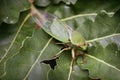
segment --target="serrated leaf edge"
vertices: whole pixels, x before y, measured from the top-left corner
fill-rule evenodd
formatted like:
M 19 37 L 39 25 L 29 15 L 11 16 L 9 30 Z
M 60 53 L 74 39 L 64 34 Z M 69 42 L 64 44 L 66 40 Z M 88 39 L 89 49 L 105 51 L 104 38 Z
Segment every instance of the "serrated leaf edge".
M 28 14 L 23 21 L 18 30 L 16 34 L 9 47 L 6 51 L 2 58 L 0 60 L 0 64 L 6 56 L 13 45 L 18 35 L 22 28 L 24 24 L 28 19 L 30 16 L 30 14 Z
M 10 57 L 4 62 L 4 67 L 3 65 L 4 69 L 4 72 L 2 76 L 0 76 L 0 78 L 5 76 L 6 74 L 6 65 L 7 61 L 11 59 L 18 54 L 19 54 L 19 53 L 23 46 L 26 40 L 32 38 L 33 36 L 33 35 L 30 37 L 27 36 L 22 42 L 22 44 L 16 53 Z M 33 32 L 33 34 L 34 34 L 34 33 Z
M 0 78 L 4 77 L 6 74 L 6 64 L 8 60 L 9 60 L 18 54 L 20 50 L 23 46 L 26 40 L 32 38 L 34 34 L 34 30 L 33 33 L 31 37 L 28 36 L 23 40 L 21 45 L 17 52 L 13 55 L 7 59 L 6 60 L 3 64 L 4 70 L 3 74 L 0 76 Z M 20 26 L 20 27 L 17 32 L 15 36 L 8 49 L 5 54 L 3 59 L 1 59 L 1 63 L 2 61 L 7 55 L 7 54 L 14 43 L 21 29 L 24 24 L 28 19 L 30 17 L 29 13 L 25 18 Z

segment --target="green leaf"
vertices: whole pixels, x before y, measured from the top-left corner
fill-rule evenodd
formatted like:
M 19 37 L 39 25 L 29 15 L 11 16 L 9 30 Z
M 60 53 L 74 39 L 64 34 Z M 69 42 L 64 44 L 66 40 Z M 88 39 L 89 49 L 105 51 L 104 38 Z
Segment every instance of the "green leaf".
M 68 5 L 66 1 L 66 4 L 61 4 L 63 3 L 56 5 L 52 5 L 54 4 L 49 5 L 46 9 L 47 12 L 50 12 L 54 14 L 60 18 L 64 18 L 72 16 L 78 14 L 85 14 L 96 13 L 102 10 L 105 10 L 109 12 L 115 12 L 120 9 L 119 2 L 120 1 L 116 2 L 112 0 L 106 0 L 108 1 L 104 0 L 100 1 L 102 0 L 97 1 L 99 0 L 91 0 L 93 1 L 85 0 L 78 0 L 77 1 L 74 5 L 70 4 L 69 3 Z M 73 1 L 75 2 L 77 0 L 69 0 L 68 2 Z M 58 1 L 60 0 L 56 0 L 56 2 Z M 89 3 L 86 3 L 87 2 Z
M 56 70 L 50 70 L 48 76 L 48 80 L 68 80 L 69 72 L 70 70 L 72 57 L 71 56 L 71 52 L 67 51 L 63 53 L 62 54 L 58 60 L 57 61 L 57 65 L 55 69 Z M 88 76 L 88 72 L 80 69 L 80 67 L 76 65 L 74 65 L 73 70 L 71 74 L 70 80 L 89 80 Z
M 102 12 L 98 14 L 98 17 L 97 15 L 94 22 L 93 22 L 89 20 L 85 21 L 84 24 L 80 25 L 78 29 L 84 36 L 86 40 L 87 39 L 88 40 L 97 38 L 101 37 L 105 36 L 104 37 L 109 35 L 113 35 L 119 33 L 120 31 L 119 22 L 120 20 L 118 18 L 120 15 L 119 14 L 120 12 L 118 11 L 114 16 L 110 17 L 105 13 L 107 12 Z
M 20 16 L 23 17 L 20 21 L 22 20 L 22 22 L 20 22 L 14 25 L 10 25 L 13 26 L 19 26 L 18 30 L 17 31 L 15 36 L 10 45 L 6 45 L 9 46 L 7 50 L 6 51 L 5 50 L 3 55 L 1 55 L 0 64 L 0 70 L 1 68 L 0 75 L 0 79 L 4 79 L 11 80 L 11 79 L 16 80 L 27 79 L 30 74 L 31 70 L 32 72 L 35 70 L 33 70 L 36 65 L 36 64 L 40 64 L 41 61 L 45 59 L 49 59 L 53 57 L 60 49 L 60 47 L 58 47 L 53 43 L 55 42 L 50 43 L 52 39 L 41 30 L 35 30 L 33 22 L 32 22 L 30 18 L 28 21 L 28 17 L 30 17 L 30 15 L 25 16 L 27 17 L 24 16 Z M 45 66 L 43 71 L 49 69 L 49 68 Z M 48 75 L 44 75 L 43 80 L 46 76 Z M 43 74 L 47 74 L 46 72 Z M 25 17 L 24 21 L 23 19 Z M 50 53 L 48 52 L 51 51 Z M 24 13 L 23 15 L 25 15 Z M 2 50 L 1 52 L 3 52 Z M 46 55 L 47 53 L 47 57 Z M 14 74 L 11 74 L 12 73 Z
M 109 12 L 113 12 L 112 11 L 114 12 L 118 10 L 119 9 L 120 9 L 119 3 L 118 2 L 120 1 L 116 2 L 112 0 L 106 0 L 108 1 L 104 0 L 100 1 L 102 0 L 91 0 L 93 1 L 85 0 L 79 0 L 81 1 L 77 0 L 76 4 L 72 7 L 72 8 L 75 13 L 89 13 L 93 12 L 91 13 L 95 12 L 99 12 L 101 10 L 105 10 Z
M 13 0 L 8 0 L 10 1 L 5 0 L 1 0 L 0 7 L 1 8 L 0 11 L 0 23 L 3 21 L 7 23 L 12 24 L 16 23 L 18 21 L 20 12 L 23 11 L 28 10 L 30 6 L 30 2 L 29 4 L 28 0 L 19 0 L 21 1 L 15 0 L 17 1 Z
M 85 36 L 86 40 L 87 38 L 88 40 L 87 42 L 91 44 L 88 45 L 92 45 L 94 46 L 96 41 L 100 41 L 110 39 L 108 38 L 113 38 L 113 37 L 118 35 L 119 37 L 119 30 L 120 32 L 119 27 L 119 18 L 118 20 L 119 15 L 119 11 L 113 16 L 111 17 L 107 15 L 107 12 L 102 11 L 104 12 L 99 13 L 95 18 L 94 22 L 91 21 L 87 19 L 86 20 L 82 25 L 79 25 L 81 26 L 77 28 L 77 31 L 81 32 L 82 35 Z M 96 79 L 104 77 L 105 76 L 101 76 L 99 77 L 97 76 L 93 77 L 89 76 L 94 79 L 94 78 Z M 72 40 L 73 44 L 76 40 L 76 38 L 74 35 Z M 97 74 L 93 72 L 95 71 L 91 72 L 93 71 L 88 68 L 88 70 L 90 70 L 92 75 L 92 73 L 95 74 Z M 106 41 L 108 42 L 107 45 L 111 44 L 111 43 L 110 41 Z M 80 41 L 81 37 L 79 39 L 77 35 L 76 35 L 78 40 Z M 87 50 L 88 54 L 92 52 L 88 50 L 88 52 Z M 99 45 L 95 46 L 99 49 L 101 49 L 97 46 Z M 85 56 L 88 56 L 86 53 Z M 83 65 L 83 69 L 85 68 Z M 90 54 L 89 57 L 91 56 Z M 65 73 L 68 74 L 70 73 Z M 90 43 L 91 41 L 92 43 Z M 98 50 L 97 52 L 99 52 Z M 81 62 L 80 60 L 79 62 Z M 117 70 L 119 70 L 118 68 Z M 51 74 L 53 74 L 52 72 Z M 56 74 L 58 74 L 57 72 Z M 113 27 L 114 26 L 116 27 Z M 87 28 L 88 27 L 90 28 Z M 94 71 L 94 68 L 93 69 Z M 113 72 L 114 74 L 114 71 Z M 57 76 L 58 78 L 58 75 Z
M 7 39 L 6 43 L 8 43 L 9 44 L 11 42 L 11 39 L 13 39 L 14 36 L 16 38 L 17 34 L 19 34 L 19 30 L 21 30 L 21 28 L 23 24 L 22 24 L 22 20 L 24 19 L 20 18 L 20 21 L 17 23 L 13 25 L 5 24 L 4 22 L 1 26 L 1 34 L 3 34 L 3 35 L 0 35 L 1 36 L 1 42 L 3 42 L 3 40 Z M 24 13 L 24 15 L 22 15 L 22 17 L 26 17 L 24 16 L 28 12 Z M 7 27 L 6 31 L 4 30 L 5 27 Z M 16 29 L 18 29 L 18 32 L 16 33 Z M 7 44 L 4 44 L 2 45 L 2 43 L 1 43 L 2 46 L 1 47 Z M 3 51 L 5 51 L 6 54 L 7 49 Z M 18 26 L 20 26 L 20 28 L 18 29 Z M 5 55 L 4 53 L 0 53 Z M 13 45 L 13 43 L 10 44 Z M 0 58 L 2 59 L 3 57 Z M 8 47 L 9 45 L 7 45 Z M 7 30 L 7 29 L 9 29 Z M 15 35 L 16 34 L 16 35 Z M 4 49 L 4 48 L 3 48 Z
M 12 26 L 16 26 L 17 28 L 18 24 L 20 26 L 15 36 L 14 37 L 14 38 L 11 43 L 12 44 L 6 46 L 9 46 L 7 50 L 6 48 L 6 52 L 5 50 L 2 57 L 1 55 L 0 64 L 0 68 L 2 68 L 2 72 L 1 70 L 0 75 L 3 76 L 5 74 L 6 62 L 9 58 L 13 57 L 13 55 L 15 55 L 18 51 L 19 53 L 19 50 L 23 44 L 24 42 L 27 38 L 27 36 L 30 36 L 32 34 L 29 32 L 33 31 L 33 27 L 31 27 L 28 31 L 29 34 L 25 34 L 25 31 L 22 31 L 20 35 L 18 35 L 21 30 L 21 29 L 23 26 L 25 19 L 22 24 L 20 19 L 20 23 L 18 23 L 15 25 L 10 25 Z M 28 25 L 24 25 L 28 28 L 29 28 Z M 21 38 L 21 35 L 25 35 L 23 36 Z M 25 17 L 24 15 L 23 17 Z M 26 28 L 25 27 L 25 29 L 26 29 Z M 23 29 L 22 28 L 22 30 L 23 30 Z M 26 38 L 25 39 L 25 37 L 26 37 Z
M 28 77 L 29 80 L 47 80 L 47 75 L 50 69 L 50 67 L 48 65 L 44 64 L 37 63 L 34 67 L 30 73 Z
M 85 69 L 89 70 L 89 76 L 92 78 L 99 78 L 103 80 L 119 80 L 120 69 L 119 60 L 119 54 L 120 50 L 119 49 L 120 45 L 119 44 L 120 40 L 118 39 L 120 36 L 120 27 L 119 22 L 120 24 L 120 19 L 118 17 L 120 16 L 119 13 L 120 11 L 117 11 L 114 16 L 110 17 L 103 12 L 104 13 L 101 13 L 97 16 L 96 17 L 94 22 L 92 22 L 89 20 L 88 20 L 81 26 L 77 29 L 84 35 L 86 39 L 92 39 L 87 41 L 88 42 L 92 42 L 89 47 L 87 51 L 88 54 L 85 54 L 85 63 L 84 61 L 82 65 L 81 62 L 81 61 L 79 58 L 78 61 L 79 65 L 83 68 L 81 69 Z M 112 76 L 113 75 L 115 76 Z
M 114 43 L 112 43 L 108 45 L 104 48 L 103 46 L 98 43 L 96 43 L 96 46 L 94 46 L 90 47 L 88 51 L 90 53 L 85 55 L 86 56 L 84 60 L 86 61 L 82 64 L 81 65 L 79 58 L 78 60 L 78 64 L 84 69 L 88 69 L 89 71 L 89 76 L 92 78 L 100 78 L 102 80 L 119 80 L 120 78 L 120 74 L 119 76 L 120 72 L 120 63 L 119 65 L 120 61 L 119 63 L 120 56 L 119 58 L 120 54 L 118 53 L 120 53 L 119 46 L 118 46 Z
M 85 39 L 89 40 L 86 42 L 90 42 L 101 41 L 103 42 L 105 39 L 107 43 L 108 42 L 107 44 L 112 41 L 115 42 L 115 39 L 114 38 L 118 36 L 119 38 L 120 28 L 119 21 L 120 21 L 118 17 L 119 17 L 120 10 L 118 11 L 111 17 L 111 12 L 110 14 L 104 11 L 100 11 L 102 12 L 100 13 L 96 16 L 96 14 L 85 14 L 85 15 L 83 14 L 71 17 L 69 17 L 61 20 L 64 21 L 70 20 L 72 22 L 76 21 L 74 22 L 76 22 L 76 26 L 77 26 L 76 30 L 82 34 L 83 37 L 84 35 Z M 92 21 L 88 18 L 84 18 L 84 17 L 87 16 L 95 16 L 95 19 Z M 84 20 L 82 23 L 80 23 L 81 19 L 79 18 L 83 18 L 85 19 Z
M 35 2 L 38 8 L 44 10 L 44 8 L 46 12 L 50 12 L 54 15 L 58 16 L 61 20 L 62 21 L 66 21 L 70 27 L 71 27 L 75 30 L 79 31 L 84 38 L 85 36 L 85 38 L 89 44 L 89 48 L 86 52 L 88 53 L 84 55 L 85 59 L 81 61 L 81 57 L 78 57 L 77 64 L 74 65 L 74 72 L 72 72 L 71 77 L 72 79 L 77 80 L 77 79 L 81 80 L 89 80 L 88 76 L 96 79 L 100 78 L 104 80 L 119 80 L 119 56 L 118 54 L 120 53 L 119 49 L 117 50 L 119 47 L 120 38 L 119 35 L 119 13 L 116 13 L 113 17 L 112 15 L 120 8 L 119 3 L 119 1 L 108 0 L 108 1 L 104 0 L 100 1 L 96 0 L 91 1 L 85 0 L 79 1 L 81 0 L 68 0 L 70 1 L 62 0 L 56 0 L 50 1 L 46 0 L 42 0 L 39 2 Z M 57 61 L 58 63 L 56 67 L 55 71 L 50 70 L 50 67 L 48 65 L 40 63 L 41 61 L 50 59 L 60 51 L 61 46 L 55 45 L 56 41 L 54 40 L 47 34 L 42 30 L 35 30 L 33 26 L 35 26 L 31 20 L 24 21 L 24 19 L 26 15 L 22 16 L 22 19 L 16 24 L 14 24 L 18 19 L 19 12 L 23 11 L 23 7 L 21 8 L 22 5 L 24 1 L 20 1 L 19 5 L 13 1 L 9 0 L 7 5 L 12 5 L 12 10 L 10 6 L 6 12 L 6 6 L 1 2 L 0 24 L 3 20 L 6 20 L 7 16 L 8 16 L 9 20 L 5 22 L 10 23 L 10 24 L 6 24 L 2 23 L 0 27 L 0 31 L 1 35 L 0 40 L 0 59 L 2 59 L 2 60 L 0 64 L 0 79 L 5 80 L 19 80 L 23 79 L 42 80 L 58 80 L 62 78 L 66 80 L 68 77 L 71 59 L 71 52 L 63 52 L 63 53 Z M 103 12 L 96 16 L 97 14 L 100 10 L 106 10 L 109 12 Z M 104 67 L 100 67 L 100 72 L 97 72 L 99 67 L 99 63 Z M 7 55 L 3 59 L 3 57 L 7 51 Z M 10 26 L 12 20 L 15 20 L 12 24 L 14 25 L 11 25 Z M 16 31 L 17 33 L 15 38 L 14 32 Z M 13 3 L 17 4 L 17 7 L 13 5 L 13 4 Z M 20 29 L 21 22 L 23 24 Z M 17 9 L 17 14 L 16 13 L 14 14 L 14 12 L 15 10 L 15 13 Z M 114 33 L 114 29 L 116 29 L 116 32 Z M 106 15 L 110 13 L 110 16 Z M 110 69 L 111 73 L 111 75 L 109 72 Z M 109 74 L 110 74 L 110 79 L 109 77 L 108 73 Z M 29 6 L 29 2 L 27 0 L 28 4 Z M 51 71 L 47 74 L 49 70 Z M 28 6 L 27 10 L 30 7 Z M 104 30 L 108 30 L 109 31 L 104 31 Z M 19 11 L 18 9 L 19 7 L 20 9 Z M 13 14 L 15 15 L 16 16 L 11 15 Z M 85 70 L 83 69 L 87 69 L 87 71 Z M 48 1 L 45 3 L 43 2 Z M 5 14 L 9 14 L 9 17 L 8 15 Z M 99 33 L 102 32 L 103 30 L 103 33 Z M 100 54 L 97 53 L 100 52 Z M 83 64 L 80 63 L 83 62 Z M 75 15 L 78 14 L 80 15 Z M 20 17 L 21 19 L 21 14 Z M 12 43 L 10 42 L 13 41 Z M 26 0 L 25 3 L 26 4 Z
M 75 31 L 72 30 L 71 27 L 70 27 L 64 23 L 60 21 L 60 20 L 53 16 L 48 13 L 47 15 L 47 13 L 43 13 L 39 11 L 32 5 L 31 8 L 31 13 L 33 18 L 37 25 L 38 23 L 39 27 L 40 25 L 43 30 L 54 38 L 62 42 L 66 43 L 71 42 L 70 46 L 71 45 L 79 46 L 79 47 L 84 49 L 85 51 L 87 47 L 87 46 L 85 42 L 84 36 L 83 38 L 82 36 L 79 32 Z
M 10 24 L 2 23 L 0 27 L 0 34 L 3 34 L 1 35 L 0 36 L 0 53 L 1 51 L 0 56 L 1 59 L 1 56 L 3 56 L 10 43 L 13 38 L 15 34 L 15 32 L 17 28 L 17 27 L 9 25 Z

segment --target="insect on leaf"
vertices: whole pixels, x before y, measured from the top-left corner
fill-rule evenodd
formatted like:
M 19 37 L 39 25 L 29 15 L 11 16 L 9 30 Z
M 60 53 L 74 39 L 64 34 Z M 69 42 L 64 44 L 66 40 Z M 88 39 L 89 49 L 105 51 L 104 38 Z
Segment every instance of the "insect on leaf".
M 53 37 L 58 40 L 64 43 L 68 43 L 70 40 L 72 44 L 82 48 L 84 51 L 87 47 L 87 45 L 85 45 L 85 40 L 79 32 L 75 31 L 72 30 L 71 27 L 70 27 L 63 22 L 61 22 L 58 18 L 54 16 L 44 12 L 44 13 L 40 11 L 38 11 L 33 5 L 31 9 L 32 16 L 35 22 L 40 26 L 41 26 L 42 30 L 43 28 L 45 32 L 46 32 Z

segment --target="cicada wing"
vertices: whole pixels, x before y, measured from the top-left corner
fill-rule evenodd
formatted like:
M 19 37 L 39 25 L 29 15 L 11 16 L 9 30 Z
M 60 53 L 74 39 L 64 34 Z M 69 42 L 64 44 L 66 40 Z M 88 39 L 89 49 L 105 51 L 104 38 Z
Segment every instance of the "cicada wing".
M 55 35 L 52 35 L 58 40 L 62 42 L 63 42 L 67 43 L 69 40 L 69 36 L 68 31 L 66 27 L 63 22 L 62 22 L 58 19 L 57 18 L 53 20 L 53 22 L 50 27 L 51 33 Z
M 75 31 L 73 31 L 71 35 L 71 43 L 77 46 L 78 46 L 84 50 L 86 50 L 87 46 L 88 46 L 85 39 L 84 38 L 79 32 Z
M 39 26 L 43 26 L 47 21 L 47 19 L 46 19 L 44 14 L 46 14 L 41 12 L 43 11 L 38 11 L 34 6 L 33 4 L 31 7 L 31 15 L 33 19 Z
M 66 27 L 63 22 L 62 22 L 54 16 L 48 13 L 38 11 L 33 5 L 31 9 L 33 11 L 31 11 L 33 19 L 39 26 L 41 26 L 42 29 L 50 35 L 56 39 L 62 42 L 67 43 L 69 40 L 69 36 L 68 31 Z

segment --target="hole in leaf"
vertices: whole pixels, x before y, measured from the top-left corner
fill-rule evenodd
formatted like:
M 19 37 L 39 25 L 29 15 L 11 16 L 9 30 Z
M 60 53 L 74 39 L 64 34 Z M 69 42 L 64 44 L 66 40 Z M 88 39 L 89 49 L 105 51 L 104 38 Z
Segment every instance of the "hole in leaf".
M 49 64 L 49 66 L 52 67 L 50 68 L 54 70 L 56 65 L 57 65 L 56 60 L 57 58 L 58 60 L 58 57 L 53 59 L 48 60 L 44 60 L 40 62 L 42 63 Z

